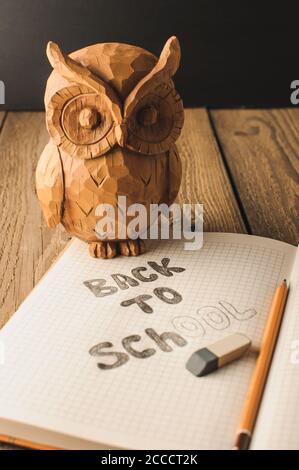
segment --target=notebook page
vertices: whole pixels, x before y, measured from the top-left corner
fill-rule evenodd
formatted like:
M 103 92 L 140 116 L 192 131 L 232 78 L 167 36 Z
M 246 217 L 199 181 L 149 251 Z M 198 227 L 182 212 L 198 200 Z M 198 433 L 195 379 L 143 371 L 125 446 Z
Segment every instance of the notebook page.
M 284 316 L 270 371 L 257 422 L 251 447 L 257 449 L 299 449 L 299 254 L 297 254 L 296 260 L 290 282 L 290 291 Z
M 276 287 L 283 278 L 289 276 L 296 249 L 283 243 L 251 236 L 223 234 L 205 234 L 204 247 L 198 252 L 184 251 L 181 241 L 152 242 L 151 250 L 136 259 L 119 257 L 112 260 L 90 259 L 85 243 L 75 240 L 0 333 L 5 358 L 0 368 L 0 417 L 85 439 L 90 441 L 128 448 L 161 449 L 182 449 L 231 448 L 241 410 L 256 358 L 249 355 L 241 360 L 204 378 L 196 378 L 184 367 L 193 351 L 236 331 L 246 334 L 257 344 L 261 339 L 267 313 Z M 119 273 L 131 275 L 131 270 L 138 267 L 148 268 L 140 273 L 147 277 L 156 273 L 157 279 L 139 284 L 103 297 L 96 297 L 83 281 L 104 278 L 108 286 L 118 286 L 110 275 Z M 99 352 L 119 352 L 124 364 L 104 371 L 97 364 L 111 365 L 117 361 L 115 356 L 92 356 L 89 352 L 91 348 L 104 342 L 109 344 Z M 170 258 L 169 265 L 186 269 L 168 277 L 149 267 L 148 262 L 155 262 L 161 265 L 162 258 Z M 146 314 L 136 303 L 122 307 L 121 303 L 140 295 L 148 295 L 146 302 L 154 312 Z M 125 338 L 135 334 L 134 341 L 129 344 L 138 352 L 148 350 L 143 358 L 131 356 L 124 348 Z M 175 291 L 176 304 L 161 299 L 161 288 Z M 160 344 L 147 334 L 146 330 L 157 335 L 170 331 L 173 336 Z M 0 419 L 0 433 L 4 431 L 2 423 Z M 175 298 L 168 292 L 169 299 Z

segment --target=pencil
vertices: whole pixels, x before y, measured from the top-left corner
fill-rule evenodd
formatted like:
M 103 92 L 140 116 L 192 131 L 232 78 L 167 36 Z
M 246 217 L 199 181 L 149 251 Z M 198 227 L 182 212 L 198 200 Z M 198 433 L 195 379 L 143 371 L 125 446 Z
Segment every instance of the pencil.
M 234 450 L 247 450 L 249 447 L 256 418 L 272 357 L 282 318 L 288 291 L 289 290 L 285 279 L 276 290 L 272 303 L 265 328 L 260 351 L 251 380 L 244 405 L 238 429 Z
M 60 450 L 60 448 L 58 448 L 42 444 L 37 443 L 23 439 L 16 438 L 8 435 L 1 435 L 0 433 L 0 442 L 1 442 L 12 445 L 17 446 L 28 448 L 34 450 Z

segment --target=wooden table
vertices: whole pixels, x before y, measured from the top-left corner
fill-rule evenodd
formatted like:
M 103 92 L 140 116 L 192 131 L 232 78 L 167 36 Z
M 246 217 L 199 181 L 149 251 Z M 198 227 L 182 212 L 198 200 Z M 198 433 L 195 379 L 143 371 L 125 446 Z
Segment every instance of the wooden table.
M 242 232 L 269 237 L 295 244 L 299 243 L 298 177 L 299 173 L 299 108 L 286 109 L 252 110 L 223 110 L 187 109 L 184 130 L 178 144 L 183 164 L 183 180 L 180 196 L 181 202 L 199 202 L 204 204 L 204 227 L 206 231 Z M 70 238 L 61 227 L 52 231 L 46 227 L 35 195 L 34 174 L 37 161 L 48 138 L 43 113 L 21 112 L 10 112 L 6 114 L 0 111 L 0 257 L 0 328 L 7 321 L 44 273 Z

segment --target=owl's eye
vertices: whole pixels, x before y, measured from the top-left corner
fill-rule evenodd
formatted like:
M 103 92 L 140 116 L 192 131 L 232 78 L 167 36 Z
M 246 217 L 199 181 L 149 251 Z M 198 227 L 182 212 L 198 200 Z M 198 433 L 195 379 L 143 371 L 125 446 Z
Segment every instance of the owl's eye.
M 79 122 L 81 127 L 85 129 L 91 129 L 95 128 L 100 122 L 101 118 L 100 114 L 95 108 L 87 107 L 81 110 L 79 114 Z
M 96 157 L 103 154 L 109 150 L 115 144 L 114 127 L 114 123 L 111 113 L 103 96 L 91 91 L 86 87 L 72 86 L 59 91 L 52 99 L 47 111 L 47 119 L 49 132 L 59 146 L 70 155 L 75 157 L 87 159 Z
M 150 105 L 142 108 L 138 111 L 137 118 L 138 122 L 143 126 L 149 126 L 153 125 L 157 122 L 158 118 L 158 111 L 154 105 Z
M 150 93 L 142 98 L 134 110 L 131 116 L 127 119 L 128 127 L 127 147 L 144 154 L 157 154 L 162 153 L 170 149 L 171 145 L 176 141 L 180 133 L 183 123 L 183 108 L 182 101 L 172 85 L 171 83 L 160 85 Z
M 61 122 L 66 135 L 74 144 L 81 145 L 91 145 L 102 140 L 110 130 L 113 124 L 112 118 L 110 112 L 106 107 L 106 104 L 102 96 L 94 93 L 90 93 L 76 97 L 68 102 L 63 109 Z

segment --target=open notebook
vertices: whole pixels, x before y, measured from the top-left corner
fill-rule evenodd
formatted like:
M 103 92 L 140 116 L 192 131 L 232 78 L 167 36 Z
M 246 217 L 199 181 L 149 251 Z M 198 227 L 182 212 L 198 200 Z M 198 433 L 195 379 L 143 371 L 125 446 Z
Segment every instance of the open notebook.
M 197 449 L 232 449 L 239 418 L 256 358 L 252 353 L 208 376 L 197 378 L 185 369 L 185 364 L 194 351 L 232 332 L 241 332 L 250 337 L 256 347 L 260 343 L 268 311 L 277 285 L 286 277 L 290 283 L 290 292 L 278 341 L 255 429 L 251 448 L 299 448 L 299 366 L 294 359 L 294 348 L 299 339 L 299 259 L 296 248 L 281 242 L 245 235 L 208 233 L 204 235 L 204 247 L 198 251 L 184 251 L 182 241 L 154 241 L 146 254 L 136 258 L 119 257 L 112 260 L 90 259 L 85 243 L 74 240 L 0 333 L 2 360 L 0 367 L 0 433 L 59 448 Z M 119 274 L 130 276 L 127 280 Z

